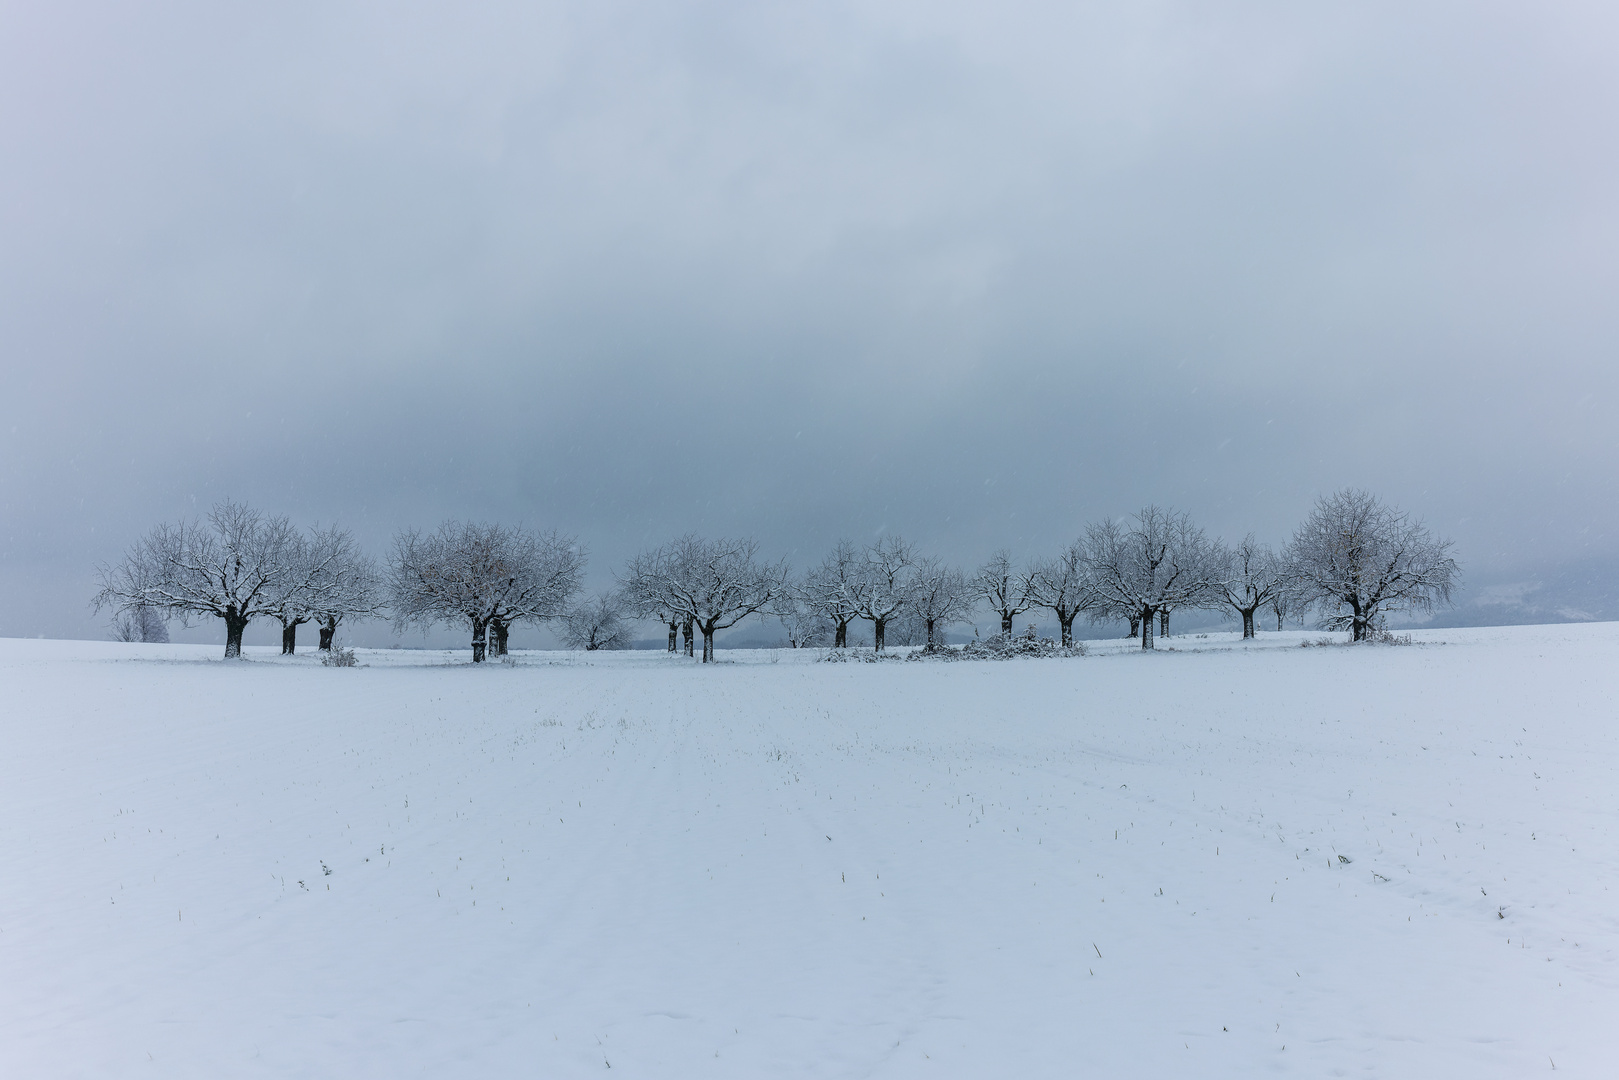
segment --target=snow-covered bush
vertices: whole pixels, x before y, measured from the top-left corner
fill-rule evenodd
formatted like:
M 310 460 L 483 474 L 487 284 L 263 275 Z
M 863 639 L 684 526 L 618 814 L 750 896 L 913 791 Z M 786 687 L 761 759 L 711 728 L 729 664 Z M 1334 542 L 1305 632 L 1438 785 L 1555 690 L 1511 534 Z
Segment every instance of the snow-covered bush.
M 334 644 L 329 649 L 324 651 L 321 658 L 322 665 L 329 667 L 358 667 L 355 651 L 351 648 L 345 648 Z
M 1340 640 L 1327 637 L 1319 638 L 1313 641 L 1307 640 L 1300 642 L 1300 647 L 1342 647 L 1354 645 L 1380 645 L 1403 646 L 1415 645 L 1415 641 L 1410 634 L 1395 634 L 1382 625 L 1367 628 L 1364 638 L 1358 639 Z
M 1405 646 L 1415 644 L 1414 640 L 1409 633 L 1397 635 L 1382 626 L 1378 626 L 1369 631 L 1365 640 L 1370 643 L 1386 645 Z
M 920 651 L 906 654 L 835 648 L 830 649 L 820 658 L 820 662 L 843 663 L 855 662 L 864 663 L 897 662 L 910 659 L 915 659 L 924 654 Z
M 1080 641 L 1067 646 L 1053 640 L 1038 637 L 1034 626 L 1030 625 L 1023 635 L 1016 637 L 993 636 L 986 639 L 972 641 L 959 648 L 941 648 L 931 651 L 919 651 L 908 655 L 905 659 L 918 661 L 931 660 L 954 661 L 987 660 L 1008 660 L 1020 657 L 1053 658 L 1079 657 L 1089 654 L 1086 645 Z

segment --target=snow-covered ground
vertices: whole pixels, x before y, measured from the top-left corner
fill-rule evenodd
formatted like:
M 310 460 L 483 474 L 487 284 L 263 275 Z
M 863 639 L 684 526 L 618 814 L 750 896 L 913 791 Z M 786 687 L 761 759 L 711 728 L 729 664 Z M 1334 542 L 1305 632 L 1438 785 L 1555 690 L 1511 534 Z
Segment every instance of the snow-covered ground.
M 0 640 L 0 1076 L 79 1076 L 619 1076 L 1444 1076 L 1619 1076 L 1619 623 L 1417 632 L 1418 647 L 1296 648 L 1321 634 L 1174 637 L 1154 656 L 1110 644 L 1081 659 L 948 664 L 816 664 L 811 653 L 725 653 L 709 668 L 659 654 L 521 654 L 514 664 L 467 665 L 464 653 L 369 652 L 355 670 L 253 650 L 245 663 L 222 663 L 218 647 Z

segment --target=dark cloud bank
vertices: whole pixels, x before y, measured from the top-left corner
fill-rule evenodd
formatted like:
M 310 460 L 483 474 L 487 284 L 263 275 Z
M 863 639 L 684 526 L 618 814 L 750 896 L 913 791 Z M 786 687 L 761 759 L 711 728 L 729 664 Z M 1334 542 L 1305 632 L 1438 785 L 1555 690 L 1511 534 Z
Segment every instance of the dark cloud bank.
M 1051 552 L 1090 520 L 1158 501 L 1189 510 L 1214 533 L 1283 540 L 1317 495 L 1346 484 L 1374 489 L 1456 539 L 1469 583 L 1454 622 L 1617 616 L 1619 251 L 1619 21 L 1601 5 L 1220 5 L 596 5 L 13 5 L 0 12 L 0 438 L 0 635 L 103 636 L 87 607 L 95 568 L 155 521 L 193 515 L 227 494 L 304 521 L 345 521 L 379 554 L 396 528 L 454 516 L 518 521 L 579 534 L 601 584 L 629 553 L 678 533 L 749 534 L 802 565 L 843 535 L 863 541 L 887 529 L 967 565 L 1003 544 L 1022 556 Z

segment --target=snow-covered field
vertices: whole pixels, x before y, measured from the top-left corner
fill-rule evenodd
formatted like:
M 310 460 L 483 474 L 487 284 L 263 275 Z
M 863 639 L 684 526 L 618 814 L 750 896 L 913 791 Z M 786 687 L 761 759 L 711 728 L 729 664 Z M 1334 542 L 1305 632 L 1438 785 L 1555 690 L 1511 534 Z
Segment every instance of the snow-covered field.
M 1110 644 L 1081 659 L 962 664 L 813 664 L 813 654 L 728 653 L 707 669 L 659 654 L 530 654 L 473 669 L 463 653 L 361 652 L 362 669 L 323 669 L 312 656 L 221 662 L 218 647 L 0 640 L 0 1076 L 39 1076 L 1131 1076 L 1447 1076 L 1619 1076 L 1619 624 L 1418 632 L 1418 647 L 1296 648 L 1321 634 L 1174 637 L 1154 656 Z

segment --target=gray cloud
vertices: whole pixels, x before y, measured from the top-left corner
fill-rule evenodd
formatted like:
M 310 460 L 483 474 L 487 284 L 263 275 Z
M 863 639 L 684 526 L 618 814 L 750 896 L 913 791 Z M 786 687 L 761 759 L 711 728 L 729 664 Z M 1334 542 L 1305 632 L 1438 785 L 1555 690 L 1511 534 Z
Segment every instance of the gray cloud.
M 1352 482 L 1423 512 L 1485 579 L 1615 555 L 1616 368 L 1616 19 L 1605 7 L 1188 5 L 526 5 L 444 8 L 354 4 L 256 8 L 37 4 L 0 13 L 0 305 L 4 369 L 0 634 L 99 634 L 84 605 L 91 570 L 147 526 L 230 494 L 299 518 L 348 521 L 378 550 L 396 527 L 454 515 L 529 521 L 579 533 L 601 579 L 632 549 L 684 530 L 756 534 L 768 548 L 808 561 L 838 536 L 898 529 L 948 558 L 971 563 L 1002 543 L 1029 554 L 1053 548 L 1091 518 L 1170 501 L 1224 533 L 1283 537 L 1318 493 Z

